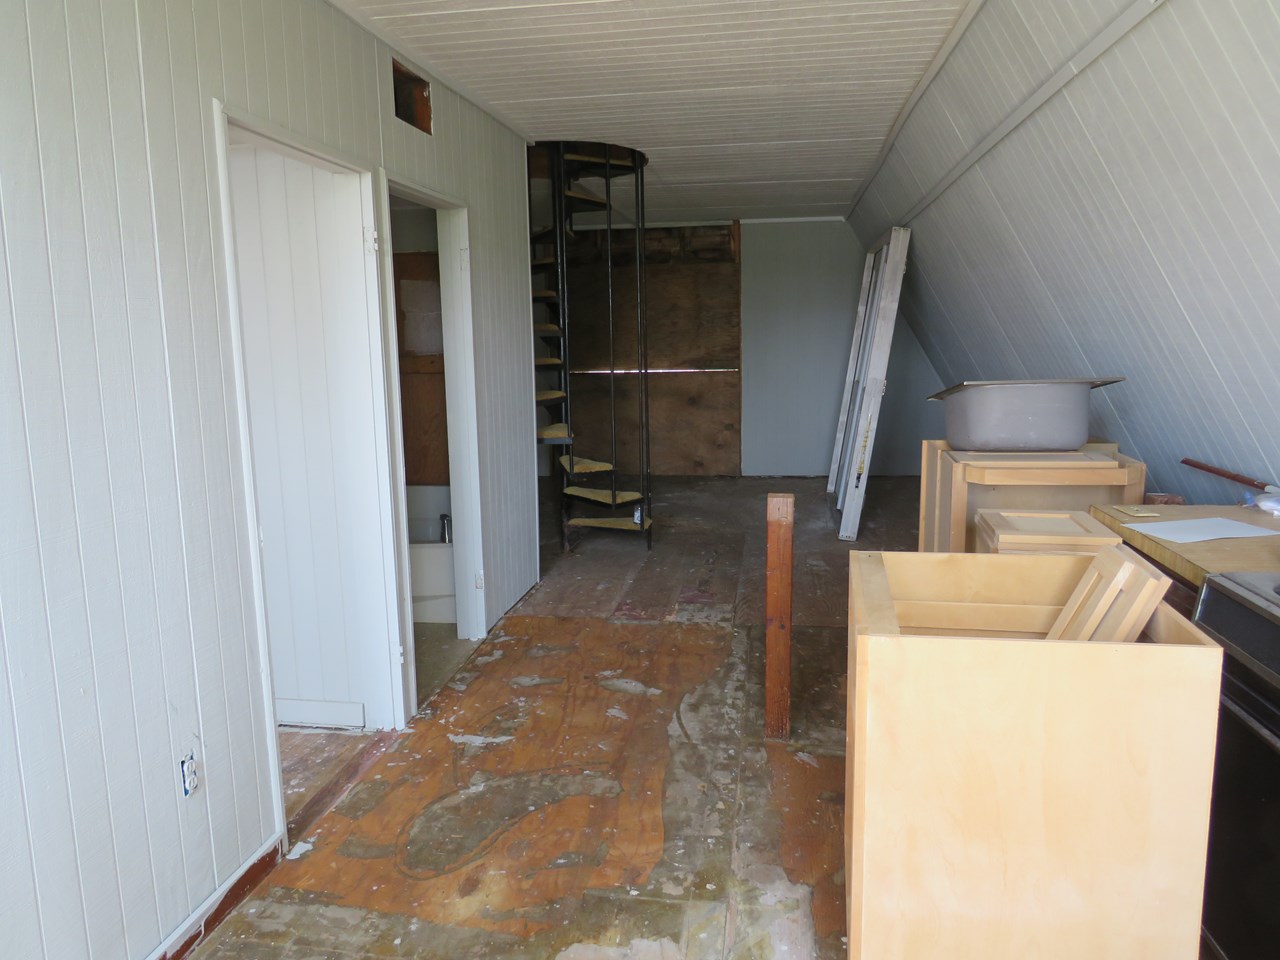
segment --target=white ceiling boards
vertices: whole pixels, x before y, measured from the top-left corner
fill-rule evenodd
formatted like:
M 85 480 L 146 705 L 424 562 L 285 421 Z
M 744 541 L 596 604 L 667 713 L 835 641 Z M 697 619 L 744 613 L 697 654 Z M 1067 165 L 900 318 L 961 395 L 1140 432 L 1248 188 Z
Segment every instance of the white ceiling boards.
M 647 182 L 649 222 L 836 216 L 847 214 L 898 116 L 972 0 L 335 0 L 335 4 L 368 24 L 533 139 L 586 139 L 619 143 L 642 150 L 651 158 Z

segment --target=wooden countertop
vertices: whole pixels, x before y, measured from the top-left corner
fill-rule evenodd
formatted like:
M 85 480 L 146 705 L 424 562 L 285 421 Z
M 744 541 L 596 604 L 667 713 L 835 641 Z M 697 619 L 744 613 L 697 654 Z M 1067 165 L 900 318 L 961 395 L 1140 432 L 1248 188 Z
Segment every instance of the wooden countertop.
M 1090 514 L 1123 538 L 1124 542 L 1164 567 L 1197 590 L 1210 574 L 1237 571 L 1280 571 L 1280 537 L 1265 537 L 1214 540 L 1181 544 L 1168 542 L 1123 525 L 1127 523 L 1143 524 L 1169 520 L 1225 518 L 1280 531 L 1280 519 L 1257 509 L 1231 505 L 1154 505 L 1141 508 L 1159 515 L 1154 517 L 1132 517 L 1118 511 L 1117 506 L 1090 506 Z

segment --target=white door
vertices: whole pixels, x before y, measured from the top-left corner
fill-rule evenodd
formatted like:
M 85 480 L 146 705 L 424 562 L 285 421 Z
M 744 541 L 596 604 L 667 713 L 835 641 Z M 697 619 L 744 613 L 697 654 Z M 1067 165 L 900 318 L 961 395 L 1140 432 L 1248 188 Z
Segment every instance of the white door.
M 384 381 L 376 312 L 376 263 L 365 239 L 371 207 L 362 175 L 313 163 L 260 146 L 237 145 L 228 152 L 252 466 L 260 526 L 263 588 L 277 717 L 281 723 L 378 728 L 394 727 L 392 650 L 399 620 L 388 604 L 386 586 L 394 564 L 389 514 L 382 509 L 377 437 L 386 432 L 385 407 L 375 399 Z

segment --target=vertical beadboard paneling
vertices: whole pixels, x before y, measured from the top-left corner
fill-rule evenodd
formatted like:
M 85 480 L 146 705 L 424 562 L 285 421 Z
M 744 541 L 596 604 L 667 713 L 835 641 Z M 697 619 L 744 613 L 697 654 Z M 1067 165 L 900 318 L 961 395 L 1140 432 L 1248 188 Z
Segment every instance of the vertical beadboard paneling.
M 491 624 L 519 599 L 537 570 L 536 466 L 532 424 L 532 334 L 527 309 L 513 310 L 510 305 L 529 301 L 529 272 L 508 269 L 508 265 L 527 256 L 527 206 L 523 184 L 512 179 L 506 171 L 524 168 L 524 146 L 493 119 L 446 88 L 433 84 L 433 136 L 429 137 L 394 117 L 389 80 L 390 47 L 378 42 L 382 136 L 386 147 L 385 162 L 390 176 L 425 184 L 449 184 L 456 195 L 468 197 L 474 337 L 477 358 L 475 402 L 481 428 L 479 437 L 480 489 L 484 515 L 483 569 L 486 619 Z
M 180 530 L 179 541 L 160 544 L 156 562 L 179 566 L 183 576 L 176 581 L 185 598 L 184 621 L 174 636 L 186 639 L 185 650 L 172 641 L 164 642 L 164 662 L 174 675 L 166 678 L 166 695 L 172 705 L 175 745 L 178 757 L 199 747 L 203 732 L 196 651 L 208 649 L 208 635 L 217 628 L 211 584 L 210 524 L 203 466 L 204 453 L 193 325 L 192 259 L 188 255 L 188 234 L 184 218 L 183 181 L 190 183 L 193 175 L 180 161 L 193 158 L 189 147 L 185 154 L 179 151 L 177 81 L 171 65 L 169 7 L 163 0 L 142 0 L 138 3 L 149 166 L 155 215 L 154 242 L 159 263 L 170 416 L 173 430 L 172 454 L 176 476 Z M 213 828 L 208 789 L 202 789 L 179 804 L 183 836 L 191 839 L 182 846 L 186 882 L 192 907 L 201 901 L 201 891 L 216 886 Z M 194 65 L 189 65 L 188 82 L 194 82 Z M 217 773 L 206 766 L 206 782 Z
M 143 514 L 131 516 L 121 537 L 137 542 L 145 557 L 127 579 L 132 583 L 150 583 L 155 629 L 139 629 L 146 607 L 130 608 L 130 665 L 136 703 L 166 703 L 167 709 L 135 710 L 139 733 L 148 825 L 152 836 L 153 888 L 157 899 L 162 932 L 175 928 L 199 901 L 198 889 L 192 886 L 185 849 L 172 849 L 178 837 L 200 835 L 177 793 L 174 758 L 194 745 L 189 732 L 196 729 L 185 649 L 162 638 L 189 636 L 189 608 L 185 586 L 185 566 L 173 545 L 181 543 L 182 523 L 178 494 L 171 406 L 165 402 L 170 385 L 156 240 L 156 207 L 145 121 L 138 20 L 133 9 L 102 11 L 118 196 L 128 328 L 141 461 Z
M 419 186 L 459 198 L 469 209 L 481 453 L 487 622 L 495 620 L 534 582 L 537 568 L 531 407 L 530 336 L 522 139 L 437 83 L 437 133 L 430 138 L 394 119 L 389 86 L 390 49 L 321 0 L 76 0 L 46 4 L 28 0 L 0 30 L 0 253 L 0 625 L 5 647 L 0 679 L 0 811 L 11 829 L 0 860 L 0 897 L 14 912 L 5 948 L 23 958 L 143 957 L 173 933 L 277 831 L 250 562 L 257 534 L 247 529 L 210 107 L 214 97 Z M 201 763 L 201 786 L 189 799 L 180 796 L 176 761 L 190 750 Z
M 25 400 L 45 413 L 45 424 L 28 424 L 29 431 L 50 429 L 56 447 L 42 472 L 33 474 L 37 521 L 42 539 L 54 676 L 53 694 L 58 707 L 67 781 L 76 784 L 70 795 L 70 832 L 79 869 L 79 899 L 85 920 L 89 951 L 101 950 L 125 939 L 121 891 L 114 879 L 117 839 L 109 801 L 95 657 L 106 653 L 91 642 L 95 631 L 119 633 L 118 589 L 111 590 L 110 571 L 98 567 L 94 559 L 113 557 L 109 485 L 98 481 L 106 472 L 101 400 L 96 366 L 87 244 L 77 157 L 79 148 L 75 124 L 46 124 L 39 120 L 72 109 L 73 99 L 65 11 L 60 5 L 40 4 L 28 8 L 39 175 L 47 225 L 47 260 L 27 281 L 47 287 L 48 302 L 58 320 L 41 337 L 58 364 L 49 378 L 24 378 Z
M 140 683 L 135 685 L 133 636 L 146 637 L 153 643 L 156 626 L 153 586 L 148 576 L 125 576 L 126 571 L 149 570 L 145 541 L 127 532 L 128 519 L 146 514 L 139 444 L 139 430 L 126 311 L 116 306 L 126 301 L 119 207 L 114 203 L 81 203 L 84 216 L 92 330 L 69 331 L 66 340 L 78 341 L 93 354 L 83 358 L 83 369 L 96 365 L 106 476 L 100 502 L 87 501 L 77 510 L 95 517 L 100 528 L 96 545 L 84 538 L 86 556 L 115 557 L 115 562 L 92 563 L 87 570 L 90 596 L 97 596 L 97 612 L 93 612 L 92 655 L 105 757 L 127 757 L 131 762 L 106 766 L 107 798 L 117 843 L 115 871 L 127 875 L 149 875 L 156 859 L 143 784 L 142 741 L 133 705 L 149 681 L 144 664 L 137 664 Z M 93 0 L 70 0 L 66 7 L 70 21 L 88 27 L 67 32 L 79 154 L 79 176 L 85 197 L 115 197 L 118 177 L 114 152 L 90 146 L 112 142 L 102 12 Z M 121 885 L 120 892 L 128 942 L 133 953 L 143 952 L 161 933 L 157 892 L 144 885 Z M 157 810 L 161 826 L 168 820 L 168 810 Z M 170 752 L 166 736 L 162 748 Z M 129 722 L 111 722 L 129 716 Z
M 64 427 L 60 429 L 56 403 L 39 404 L 48 392 L 23 382 L 24 365 L 39 364 L 47 380 L 56 380 L 58 367 L 51 325 L 39 320 L 52 315 L 39 157 L 35 136 L 35 108 L 25 23 L 11 23 L 11 29 L 0 31 L 0 78 L 6 93 L 0 100 L 0 122 L 5 130 L 24 130 L 28 136 L 0 137 L 0 208 L 3 212 L 4 277 L 0 282 L 0 318 L 3 322 L 0 353 L 0 475 L 6 494 L 0 502 L 0 620 L 6 676 L 7 737 L 0 744 L 7 774 L 4 804 L 17 814 L 3 858 L 7 868 L 0 876 L 0 895 L 31 910 L 14 925 L 18 942 L 34 943 L 31 957 L 84 956 L 88 949 L 87 914 L 80 897 L 78 868 L 51 640 L 54 621 L 63 614 L 47 607 L 46 553 L 56 562 L 56 551 L 42 547 L 37 483 L 55 496 L 54 508 L 65 508 L 70 499 L 66 484 L 59 479 L 67 471 Z M 17 222 L 27 222 L 31 229 L 18 233 Z M 57 531 L 64 540 L 70 533 L 64 528 Z
M 1280 440 L 1272 427 L 1279 409 L 1273 359 L 1280 350 L 1280 270 L 1280 75 L 1271 52 L 1280 41 L 1280 16 L 1267 0 L 1167 0 L 991 150 L 915 219 L 907 310 L 926 350 L 950 379 L 1120 373 L 1130 381 L 1094 395 L 1093 424 L 1149 463 L 1152 485 L 1208 503 L 1234 500 L 1240 489 L 1176 465 L 1182 456 L 1195 456 L 1254 476 L 1280 475 Z M 894 148 L 902 162 L 885 165 L 850 218 L 865 241 L 913 206 L 934 186 L 940 156 L 962 157 L 1044 80 L 1129 5 L 1125 0 L 1031 4 L 989 0 L 921 102 L 936 92 L 951 124 L 941 125 L 932 111 L 915 111 Z M 904 169 L 926 182 L 904 203 Z

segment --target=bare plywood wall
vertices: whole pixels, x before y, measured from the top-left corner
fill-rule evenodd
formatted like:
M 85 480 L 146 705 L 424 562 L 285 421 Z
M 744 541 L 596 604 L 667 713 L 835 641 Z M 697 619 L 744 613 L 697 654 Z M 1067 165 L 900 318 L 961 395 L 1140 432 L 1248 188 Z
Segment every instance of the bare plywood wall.
M 396 296 L 402 427 L 404 450 L 405 482 L 411 485 L 449 485 L 448 443 L 438 254 L 431 252 L 395 253 L 393 260 Z
M 653 472 L 662 475 L 739 475 L 741 463 L 740 288 L 737 231 L 734 227 L 657 228 L 646 231 L 648 354 L 650 374 L 650 429 Z M 606 460 L 614 454 L 609 444 L 610 379 L 598 371 L 611 369 L 607 315 L 609 302 L 603 231 L 588 232 L 573 252 L 570 311 L 573 423 L 579 455 Z M 614 369 L 636 370 L 634 247 L 630 235 L 616 232 L 613 243 Z M 618 427 L 617 464 L 624 473 L 638 469 L 638 377 L 626 374 L 616 382 L 613 401 Z

